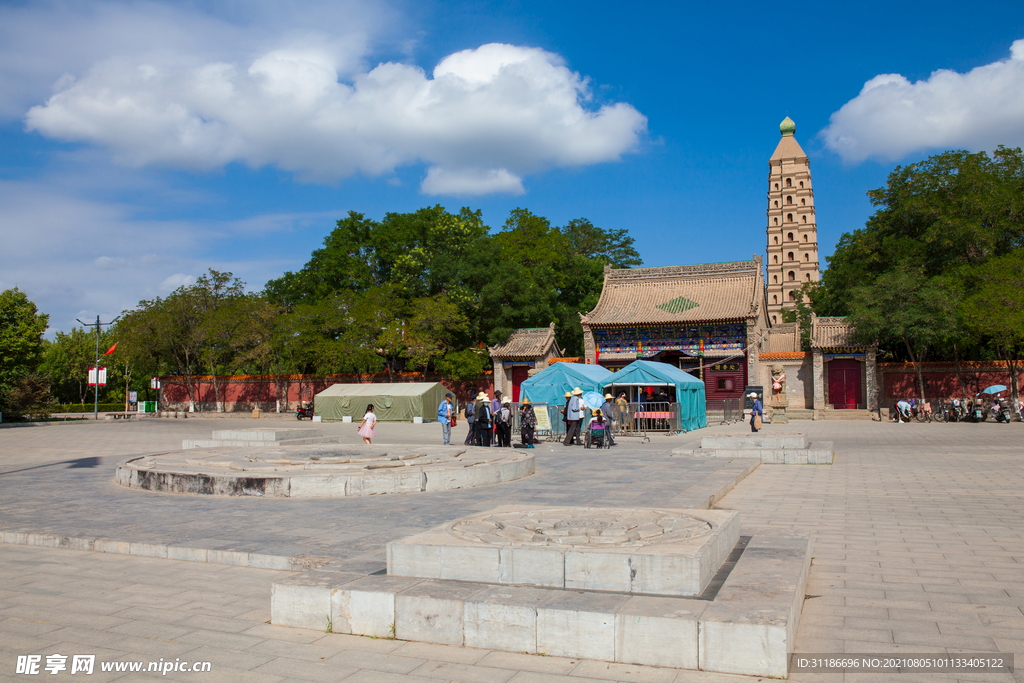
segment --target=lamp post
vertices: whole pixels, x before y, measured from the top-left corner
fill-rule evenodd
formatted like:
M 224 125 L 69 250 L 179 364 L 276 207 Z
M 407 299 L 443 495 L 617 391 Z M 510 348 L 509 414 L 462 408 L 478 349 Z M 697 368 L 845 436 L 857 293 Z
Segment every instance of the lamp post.
M 100 335 L 102 326 L 109 326 L 113 324 L 118 320 L 120 316 L 116 317 L 108 323 L 101 323 L 98 314 L 95 323 L 85 323 L 79 319 L 75 319 L 85 327 L 96 327 L 96 357 L 94 366 L 96 374 L 96 381 L 94 387 L 94 420 L 98 420 L 98 390 L 100 377 L 99 366 L 99 362 L 100 356 L 99 352 L 100 344 Z

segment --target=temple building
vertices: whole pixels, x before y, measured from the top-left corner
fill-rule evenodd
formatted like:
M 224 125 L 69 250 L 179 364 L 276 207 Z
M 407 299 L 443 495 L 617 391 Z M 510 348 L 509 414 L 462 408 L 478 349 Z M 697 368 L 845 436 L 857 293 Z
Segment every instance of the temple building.
M 748 261 L 700 265 L 623 269 L 606 268 L 602 293 L 596 308 L 581 317 L 586 361 L 616 369 L 638 359 L 668 362 L 704 380 L 709 408 L 720 408 L 725 398 L 741 398 L 749 379 L 758 377 L 758 344 L 768 328 L 764 297 L 763 261 L 759 255 Z
M 795 308 L 803 283 L 820 281 L 814 199 L 808 157 L 795 139 L 795 123 L 787 116 L 780 125 L 781 139 L 769 161 L 767 228 L 767 305 L 770 321 L 773 325 L 783 323 L 781 312 L 784 308 Z
M 493 364 L 494 389 L 500 391 L 514 402 L 518 402 L 520 385 L 532 374 L 546 367 L 552 359 L 563 356 L 562 352 L 555 338 L 555 324 L 553 321 L 548 327 L 538 328 L 522 328 L 515 330 L 504 344 L 487 348 Z
M 772 384 L 772 373 L 784 377 L 785 402 L 793 417 L 813 417 L 834 409 L 877 410 L 878 402 L 874 347 L 855 344 L 853 331 L 843 318 L 813 318 L 808 349 L 798 323 L 783 321 L 783 310 L 795 310 L 803 284 L 820 282 L 815 208 L 808 157 L 795 139 L 795 123 L 787 117 L 780 125 L 781 139 L 769 161 L 766 259 L 713 264 L 605 270 L 602 293 L 594 310 L 581 315 L 586 363 L 598 363 L 614 371 L 639 358 L 669 363 L 704 380 L 708 409 L 720 409 L 725 399 L 741 399 L 747 386 L 761 387 L 767 400 Z

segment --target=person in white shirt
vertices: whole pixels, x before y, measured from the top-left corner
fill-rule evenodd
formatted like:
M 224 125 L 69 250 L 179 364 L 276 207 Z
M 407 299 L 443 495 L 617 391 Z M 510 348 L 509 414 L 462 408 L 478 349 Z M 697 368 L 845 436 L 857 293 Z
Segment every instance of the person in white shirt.
M 374 413 L 374 406 L 369 404 L 361 422 L 357 433 L 363 438 L 364 443 L 371 444 L 371 439 L 375 437 L 375 424 L 377 419 Z

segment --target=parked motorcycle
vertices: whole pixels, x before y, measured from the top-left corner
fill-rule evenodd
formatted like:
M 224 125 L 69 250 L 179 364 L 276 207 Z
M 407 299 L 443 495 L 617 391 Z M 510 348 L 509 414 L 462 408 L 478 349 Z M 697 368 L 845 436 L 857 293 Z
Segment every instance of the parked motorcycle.
M 987 417 L 987 412 L 982 401 L 980 399 L 976 399 L 972 405 L 970 414 L 972 422 L 979 423 L 984 422 Z
M 304 417 L 312 420 L 314 413 L 314 404 L 312 400 L 305 408 L 301 404 L 297 407 L 296 416 L 297 420 L 301 421 Z
M 1012 413 L 1009 404 L 1006 400 L 1001 400 L 993 404 L 993 412 L 996 422 L 1001 422 L 1010 423 L 1012 418 Z

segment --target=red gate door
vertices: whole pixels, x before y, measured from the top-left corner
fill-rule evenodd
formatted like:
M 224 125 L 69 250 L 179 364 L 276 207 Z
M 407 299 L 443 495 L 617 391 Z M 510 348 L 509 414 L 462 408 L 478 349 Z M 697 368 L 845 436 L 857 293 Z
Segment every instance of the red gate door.
M 513 385 L 512 400 L 514 403 L 518 403 L 520 399 L 520 386 L 528 377 L 529 368 L 522 366 L 514 366 L 512 369 L 512 381 Z
M 861 362 L 854 360 L 833 360 L 828 363 L 829 387 L 829 401 L 835 409 L 856 409 L 862 395 L 861 370 Z

